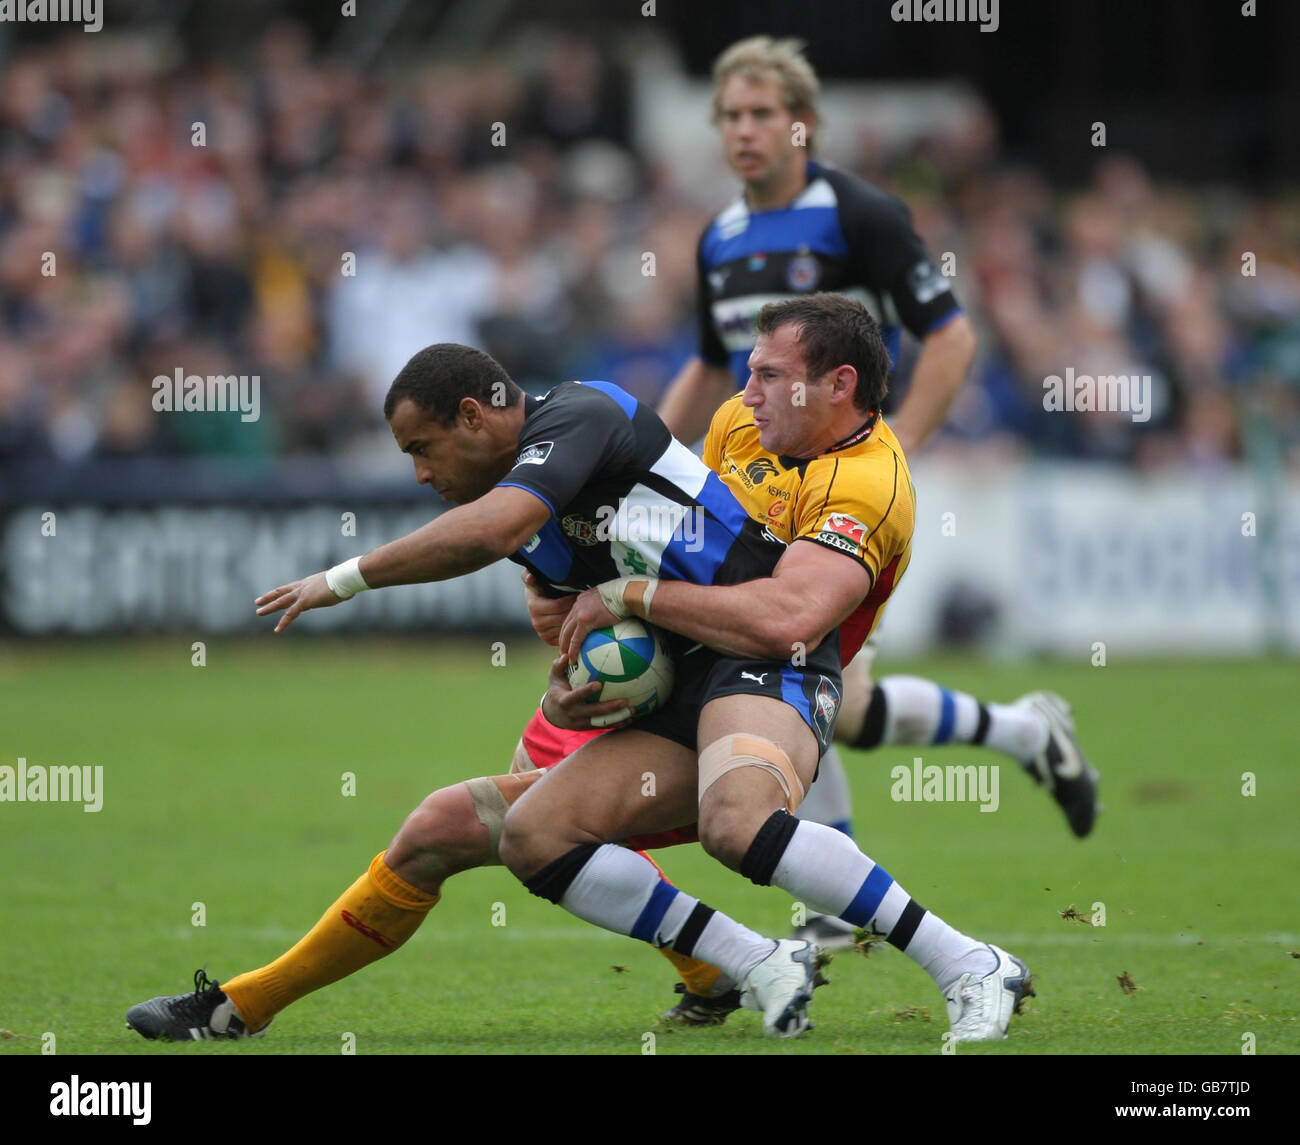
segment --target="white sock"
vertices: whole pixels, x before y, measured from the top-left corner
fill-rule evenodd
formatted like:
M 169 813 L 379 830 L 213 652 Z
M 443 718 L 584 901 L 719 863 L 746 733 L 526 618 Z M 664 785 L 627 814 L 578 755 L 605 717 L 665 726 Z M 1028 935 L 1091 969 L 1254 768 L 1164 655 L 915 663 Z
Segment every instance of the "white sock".
M 1032 710 L 1001 704 L 982 704 L 975 696 L 944 688 L 931 681 L 911 676 L 890 676 L 875 684 L 883 692 L 885 706 L 882 744 L 913 746 L 958 743 L 984 745 L 1022 762 L 1032 758 L 1045 749 L 1049 733 L 1045 721 Z
M 1036 712 L 1027 708 L 990 703 L 986 705 L 989 715 L 989 725 L 984 744 L 1021 762 L 1031 760 L 1045 750 L 1050 733 L 1046 721 Z
M 885 870 L 860 852 L 851 840 L 839 832 L 816 823 L 800 822 L 795 828 L 772 874 L 771 882 L 794 895 L 796 899 L 884 937 L 929 973 L 944 992 L 965 972 L 985 973 L 993 967 L 986 946 L 958 931 L 915 902 Z
M 721 969 L 737 983 L 775 949 L 775 942 L 754 932 L 670 885 L 652 864 L 641 855 L 621 846 L 606 844 L 596 849 L 569 883 L 558 903 L 572 914 L 598 926 L 695 957 Z M 531 878 L 527 885 L 538 894 Z
M 964 973 L 971 972 L 981 976 L 990 972 L 996 967 L 997 959 L 987 946 L 958 931 L 927 911 L 919 924 L 910 944 L 905 952 L 927 971 L 945 993 Z

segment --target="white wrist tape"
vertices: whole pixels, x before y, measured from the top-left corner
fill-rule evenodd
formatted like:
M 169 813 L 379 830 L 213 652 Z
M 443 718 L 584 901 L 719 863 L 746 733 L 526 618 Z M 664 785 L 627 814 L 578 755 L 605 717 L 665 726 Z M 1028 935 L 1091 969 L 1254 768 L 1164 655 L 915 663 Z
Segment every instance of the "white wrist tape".
M 604 582 L 597 586 L 597 590 L 605 607 L 618 621 L 637 614 L 649 622 L 651 611 L 651 603 L 659 582 L 657 578 L 638 576 L 627 576 Z
M 327 570 L 325 575 L 328 586 L 334 594 L 342 599 L 347 599 L 369 588 L 360 572 L 359 565 L 360 557 L 355 557 Z

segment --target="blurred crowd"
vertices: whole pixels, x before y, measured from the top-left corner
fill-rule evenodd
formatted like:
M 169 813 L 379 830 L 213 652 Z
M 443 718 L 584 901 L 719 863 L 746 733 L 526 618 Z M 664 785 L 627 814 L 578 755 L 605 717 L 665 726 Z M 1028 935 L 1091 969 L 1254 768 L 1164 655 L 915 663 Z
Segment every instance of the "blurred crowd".
M 275 24 L 250 51 L 247 64 L 179 64 L 145 39 L 119 38 L 108 52 L 78 36 L 16 53 L 0 76 L 0 461 L 44 457 L 67 460 L 139 455 L 361 455 L 392 447 L 381 417 L 382 394 L 411 352 L 435 340 L 482 346 L 533 390 L 569 377 L 606 378 L 653 402 L 695 347 L 695 244 L 701 227 L 735 190 L 716 174 L 698 178 L 634 147 L 634 87 L 622 66 L 584 40 L 556 34 L 523 65 L 507 56 L 367 72 L 317 52 L 297 25 Z M 1268 449 L 1300 468 L 1300 208 L 1296 198 L 1233 187 L 1192 189 L 1156 184 L 1137 161 L 1101 150 L 1087 186 L 1055 190 L 1033 166 L 1007 159 L 990 116 L 975 114 L 958 130 L 888 145 L 865 124 L 832 124 L 850 168 L 905 198 L 931 251 L 950 254 L 956 289 L 981 333 L 977 366 L 935 448 L 997 455 L 1038 454 L 1102 459 L 1145 467 L 1212 466 Z M 220 415 L 162 417 L 151 408 L 152 378 L 184 374 L 260 376 L 262 416 L 255 424 Z M 1057 415 L 1043 410 L 1043 378 L 1075 373 L 1150 375 L 1155 399 L 1151 421 L 1138 424 L 1125 414 Z

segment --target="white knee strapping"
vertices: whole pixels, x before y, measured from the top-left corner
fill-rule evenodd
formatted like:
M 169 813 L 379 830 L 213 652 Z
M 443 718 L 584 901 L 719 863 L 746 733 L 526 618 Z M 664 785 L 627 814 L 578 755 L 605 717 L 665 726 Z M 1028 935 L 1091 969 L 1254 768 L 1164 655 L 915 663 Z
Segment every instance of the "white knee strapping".
M 487 865 L 499 864 L 499 845 L 504 822 L 509 805 L 494 780 L 488 776 L 467 780 L 465 784 L 471 795 L 476 815 L 489 834 L 489 856 Z

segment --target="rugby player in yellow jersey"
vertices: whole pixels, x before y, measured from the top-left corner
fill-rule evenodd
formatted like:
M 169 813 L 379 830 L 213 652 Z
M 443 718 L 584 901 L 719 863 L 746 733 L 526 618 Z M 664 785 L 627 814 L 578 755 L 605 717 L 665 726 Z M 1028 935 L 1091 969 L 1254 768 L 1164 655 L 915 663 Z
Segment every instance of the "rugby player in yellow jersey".
M 863 301 L 874 316 L 895 362 L 903 328 L 916 339 L 918 351 L 901 403 L 887 415 L 909 457 L 940 428 L 965 379 L 977 349 L 974 327 L 911 222 L 907 206 L 883 189 L 816 158 L 821 124 L 818 78 L 798 41 L 761 35 L 735 42 L 718 55 L 713 68 L 712 112 L 725 159 L 740 182 L 740 193 L 704 227 L 697 250 L 698 352 L 685 363 L 660 402 L 659 414 L 677 438 L 691 443 L 703 434 L 719 404 L 745 384 L 756 314 L 767 301 L 833 290 Z M 1008 755 L 1055 798 L 1077 837 L 1090 834 L 1097 811 L 1097 774 L 1081 753 L 1069 704 L 1054 693 L 1034 691 L 1008 704 L 991 702 L 920 676 L 895 674 L 872 680 L 875 638 L 844 671 L 842 708 L 837 722 L 836 744 L 865 750 L 894 745 L 976 745 Z M 830 747 L 799 815 L 853 834 L 850 787 L 838 749 Z M 699 995 L 707 985 L 688 974 L 684 999 L 664 1017 L 695 1024 L 720 1021 L 732 1000 Z M 830 948 L 848 946 L 853 930 L 825 916 L 810 915 L 794 934 Z M 535 722 L 526 741 L 545 747 L 551 730 Z
M 559 642 L 564 658 L 573 658 L 588 632 L 627 616 L 641 617 L 702 644 L 678 659 L 676 688 L 669 702 L 625 731 L 589 741 L 520 796 L 507 815 L 500 845 L 501 860 L 534 892 L 588 921 L 717 966 L 742 989 L 741 1003 L 763 1009 L 767 1032 L 790 1036 L 806 1028 L 815 945 L 792 939 L 773 945 L 665 882 L 650 862 L 614 841 L 683 826 L 697 811 L 700 842 L 712 857 L 760 885 L 777 885 L 809 905 L 884 937 L 926 970 L 943 992 L 956 1041 L 1002 1038 L 1030 984 L 1025 965 L 1000 948 L 971 939 L 922 907 L 842 832 L 794 815 L 829 740 L 839 703 L 838 660 L 851 657 L 875 624 L 910 555 L 915 500 L 904 457 L 879 412 L 889 362 L 875 324 L 860 303 L 829 293 L 764 306 L 744 396 L 723 405 L 709 432 L 705 458 L 732 488 L 770 491 L 769 531 L 787 547 L 771 576 L 737 585 L 694 585 L 642 576 L 624 576 L 579 594 L 562 625 Z M 578 713 L 557 673 L 551 689 L 564 713 Z M 647 772 L 656 778 L 653 797 L 644 790 Z

